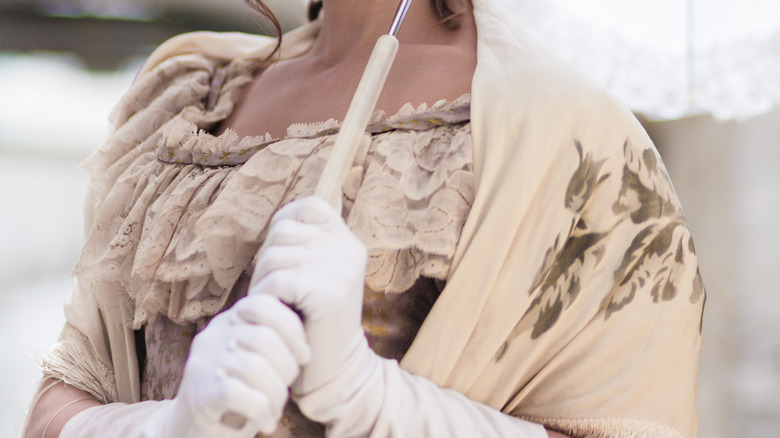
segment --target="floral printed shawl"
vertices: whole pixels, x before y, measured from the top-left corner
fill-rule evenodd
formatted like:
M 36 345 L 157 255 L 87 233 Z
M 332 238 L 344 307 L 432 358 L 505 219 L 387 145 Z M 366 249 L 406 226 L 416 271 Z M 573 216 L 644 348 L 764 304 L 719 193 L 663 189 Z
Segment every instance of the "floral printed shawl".
M 463 230 L 446 286 L 401 364 L 404 368 L 504 412 L 537 422 L 577 437 L 695 437 L 696 431 L 697 377 L 704 295 L 691 238 L 675 193 L 653 145 L 635 118 L 609 95 L 546 52 L 494 0 L 472 0 L 478 29 L 478 62 L 472 86 L 471 116 L 474 150 L 475 200 Z M 106 401 L 138 401 L 138 366 L 129 310 L 116 299 L 100 297 L 94 284 L 80 284 L 78 276 L 65 312 L 68 320 L 88 341 L 100 361 L 88 371 L 111 384 L 90 390 Z M 261 59 L 273 45 L 268 39 L 240 34 L 197 33 L 175 38 L 154 52 L 139 75 L 137 84 L 161 74 L 156 67 L 176 54 L 195 53 L 202 59 Z M 308 49 L 319 26 L 314 23 L 285 36 L 282 57 L 295 57 Z M 114 112 L 114 138 L 121 140 L 126 127 L 141 122 L 133 115 L 140 109 L 126 103 Z M 102 152 L 91 159 L 94 184 L 111 184 L 111 168 L 94 164 L 119 159 Z M 78 365 L 49 361 L 49 368 L 75 369 Z M 89 207 L 101 204 L 99 192 Z

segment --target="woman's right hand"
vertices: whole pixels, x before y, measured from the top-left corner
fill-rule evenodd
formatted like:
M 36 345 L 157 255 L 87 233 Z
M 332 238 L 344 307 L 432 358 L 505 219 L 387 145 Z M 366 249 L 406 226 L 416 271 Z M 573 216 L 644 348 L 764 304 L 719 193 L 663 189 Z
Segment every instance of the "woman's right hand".
M 224 431 L 229 417 L 247 420 L 238 427 L 252 436 L 258 431 L 268 434 L 274 431 L 281 416 L 289 394 L 288 388 L 297 377 L 302 364 L 307 363 L 311 355 L 299 317 L 276 298 L 265 295 L 253 295 L 241 299 L 230 309 L 218 315 L 194 338 L 179 390 L 174 402 L 168 436 L 176 436 L 187 430 L 182 436 L 217 436 L 211 434 Z
M 88 408 L 73 416 L 63 428 L 59 438 L 130 438 L 135 437 L 158 438 L 182 437 L 195 438 L 219 437 L 232 438 L 252 438 L 259 432 L 268 434 L 275 430 L 289 395 L 288 387 L 297 377 L 303 364 L 308 363 L 311 354 L 300 318 L 278 299 L 268 295 L 252 295 L 239 300 L 233 307 L 218 315 L 194 338 L 178 393 L 173 400 L 149 401 L 129 404 L 115 403 Z M 225 418 L 242 419 L 240 426 L 231 425 Z

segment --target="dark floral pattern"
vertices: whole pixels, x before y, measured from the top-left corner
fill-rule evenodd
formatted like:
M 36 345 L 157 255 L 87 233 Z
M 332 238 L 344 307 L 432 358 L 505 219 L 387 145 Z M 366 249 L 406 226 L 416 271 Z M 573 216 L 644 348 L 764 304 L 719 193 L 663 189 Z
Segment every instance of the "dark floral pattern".
M 626 250 L 619 267 L 614 274 L 615 287 L 613 293 L 607 296 L 602 304 L 606 318 L 633 301 L 638 290 L 650 284 L 650 293 L 654 302 L 674 300 L 681 290 L 690 290 L 690 301 L 696 303 L 704 292 L 698 268 L 692 284 L 680 284 L 688 254 L 695 255 L 695 250 L 679 205 L 674 197 L 668 176 L 659 163 L 653 149 L 646 149 L 637 154 L 627 141 L 623 150 L 627 161 L 622 174 L 622 185 L 618 199 L 611 208 L 616 215 L 628 215 L 632 223 L 644 226 Z
M 564 203 L 566 208 L 575 212 L 580 212 L 600 181 L 609 176 L 607 175 L 599 176 L 599 173 L 606 159 L 595 161 L 589 152 L 583 156 L 583 149 L 581 143 L 575 140 L 575 144 L 580 160 L 580 164 L 572 177 L 568 186 Z
M 612 173 L 606 159 L 596 159 L 575 139 L 574 144 L 579 156 L 579 164 L 569 181 L 563 202 L 564 206 L 574 216 L 567 234 L 559 234 L 547 251 L 530 289 L 532 302 L 510 336 L 509 340 L 530 330 L 532 339 L 540 337 L 557 323 L 565 311 L 583 293 L 605 293 L 600 308 L 605 320 L 631 303 L 640 291 L 648 291 L 654 303 L 674 300 L 681 294 L 688 293 L 691 303 L 697 303 L 705 293 L 697 270 L 692 283 L 683 279 L 689 278 L 690 262 L 695 260 L 693 243 L 668 177 L 653 148 L 636 148 L 629 139 L 624 143 L 622 169 Z M 597 269 L 613 269 L 612 284 L 594 290 L 582 280 Z M 614 266 L 602 265 L 606 252 L 622 251 L 621 255 L 609 258 Z M 635 235 L 625 249 L 620 248 L 628 231 Z M 587 209 L 595 197 L 599 198 L 598 204 L 602 210 Z M 605 196 L 612 196 L 611 208 L 603 208 Z

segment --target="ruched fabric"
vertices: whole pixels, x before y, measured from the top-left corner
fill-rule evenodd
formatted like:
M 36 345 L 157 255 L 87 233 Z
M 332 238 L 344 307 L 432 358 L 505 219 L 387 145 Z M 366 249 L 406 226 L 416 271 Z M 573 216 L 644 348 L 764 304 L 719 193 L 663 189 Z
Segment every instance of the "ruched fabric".
M 225 308 L 230 292 L 243 272 L 248 274 L 272 214 L 285 203 L 312 193 L 340 126 L 337 121 L 291 126 L 287 138 L 279 139 L 263 136 L 241 138 L 230 129 L 217 137 L 208 132 L 235 107 L 239 87 L 251 79 L 251 63 L 238 61 L 221 64 L 197 55 L 184 55 L 165 62 L 136 82 L 119 107 L 139 109 L 131 115 L 121 110 L 114 114 L 115 123 L 122 125 L 108 143 L 88 160 L 99 203 L 87 241 L 73 273 L 99 286 L 99 294 L 124 298 L 132 313 L 131 326 L 137 329 L 161 315 L 179 324 L 201 321 Z M 363 241 L 371 252 L 366 286 L 378 292 L 401 292 L 411 287 L 420 275 L 445 280 L 462 226 L 473 198 L 468 95 L 453 102 L 402 108 L 395 116 L 376 115 L 369 129 L 374 141 L 356 158 L 344 187 L 344 216 L 353 230 Z

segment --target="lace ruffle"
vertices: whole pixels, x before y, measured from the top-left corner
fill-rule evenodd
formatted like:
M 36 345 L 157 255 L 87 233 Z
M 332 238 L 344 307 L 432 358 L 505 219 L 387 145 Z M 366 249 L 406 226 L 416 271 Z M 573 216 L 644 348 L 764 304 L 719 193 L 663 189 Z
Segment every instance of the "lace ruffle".
M 107 143 L 88 159 L 99 208 L 74 273 L 92 284 L 100 302 L 127 305 L 133 318 L 130 326 L 137 328 L 163 314 L 176 323 L 194 322 L 217 313 L 225 306 L 242 273 L 251 272 L 254 255 L 263 241 L 265 228 L 273 213 L 283 204 L 312 193 L 338 129 L 338 122 L 291 126 L 286 139 L 276 140 L 266 136 L 241 138 L 230 130 L 218 137 L 205 132 L 230 114 L 238 96 L 237 89 L 250 79 L 250 63 L 238 61 L 223 65 L 194 54 L 172 58 L 138 80 L 112 115 L 116 129 Z M 344 187 L 344 214 L 348 223 L 370 250 L 367 287 L 379 292 L 400 292 L 408 289 L 421 274 L 445 280 L 460 232 L 473 199 L 471 169 L 471 144 L 468 95 L 453 102 L 416 107 L 406 106 L 392 117 L 376 114 L 368 130 L 374 135 L 370 148 L 357 158 Z

